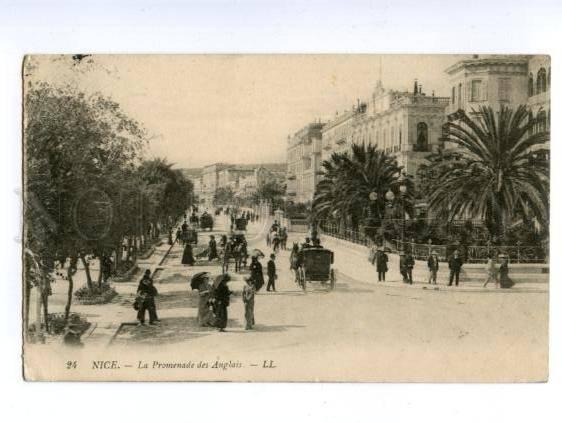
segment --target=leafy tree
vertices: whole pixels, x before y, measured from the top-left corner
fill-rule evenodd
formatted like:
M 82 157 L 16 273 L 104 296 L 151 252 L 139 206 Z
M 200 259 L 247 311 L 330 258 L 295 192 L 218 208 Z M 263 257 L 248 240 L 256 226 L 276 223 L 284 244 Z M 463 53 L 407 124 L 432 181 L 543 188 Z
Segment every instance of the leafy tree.
M 69 316 L 73 285 L 73 276 L 80 259 L 86 271 L 88 287 L 93 287 L 88 265 L 89 256 L 106 244 L 112 226 L 111 211 L 116 199 L 113 194 L 120 190 L 115 185 L 127 170 L 134 168 L 145 140 L 145 130 L 135 121 L 127 117 L 120 109 L 118 104 L 98 94 L 88 96 L 70 88 L 54 88 L 46 84 L 29 87 L 25 95 L 25 150 L 24 189 L 25 245 L 33 254 L 40 267 L 48 272 L 53 269 L 55 259 L 64 264 L 70 258 L 70 264 L 67 268 L 69 292 L 65 316 Z
M 499 242 L 516 217 L 520 216 L 528 220 L 536 219 L 544 227 L 548 227 L 549 191 L 549 152 L 545 145 L 550 139 L 550 132 L 533 130 L 537 125 L 537 120 L 532 118 L 525 107 L 521 106 L 514 110 L 502 106 L 498 113 L 489 107 L 481 107 L 470 116 L 461 110 L 459 121 L 447 123 L 448 136 L 447 141 L 457 148 L 445 150 L 429 158 L 429 163 L 424 170 L 425 177 L 424 188 L 429 201 L 429 209 L 434 213 L 450 220 L 466 217 L 483 220 L 492 238 Z

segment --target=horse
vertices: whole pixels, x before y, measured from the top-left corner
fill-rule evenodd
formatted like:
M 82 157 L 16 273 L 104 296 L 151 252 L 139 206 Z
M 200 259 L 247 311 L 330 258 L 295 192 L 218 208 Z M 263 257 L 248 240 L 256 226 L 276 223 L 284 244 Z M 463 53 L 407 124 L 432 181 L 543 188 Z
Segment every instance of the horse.
M 300 266 L 300 252 L 299 248 L 298 243 L 294 242 L 293 245 L 290 256 L 289 260 L 290 262 L 290 270 L 294 271 L 295 277 L 295 283 L 297 283 L 297 278 L 298 270 Z

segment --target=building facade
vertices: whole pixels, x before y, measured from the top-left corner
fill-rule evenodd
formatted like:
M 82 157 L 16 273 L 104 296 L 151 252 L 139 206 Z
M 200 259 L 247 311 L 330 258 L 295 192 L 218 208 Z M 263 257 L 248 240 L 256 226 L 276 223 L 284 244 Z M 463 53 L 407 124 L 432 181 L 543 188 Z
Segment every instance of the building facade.
M 449 119 L 455 119 L 455 112 L 461 109 L 471 114 L 481 106 L 491 106 L 495 111 L 504 106 L 514 109 L 521 105 L 527 106 L 533 117 L 538 118 L 537 130 L 549 130 L 550 126 L 550 56 L 537 55 L 535 56 L 497 55 L 484 56 L 474 55 L 472 58 L 460 61 L 445 70 L 449 78 L 451 96 L 447 111 Z
M 287 162 L 287 199 L 296 203 L 304 203 L 312 201 L 316 185 L 318 181 L 322 155 L 322 133 L 323 123 L 315 122 L 307 125 L 303 128 L 292 135 L 288 135 Z

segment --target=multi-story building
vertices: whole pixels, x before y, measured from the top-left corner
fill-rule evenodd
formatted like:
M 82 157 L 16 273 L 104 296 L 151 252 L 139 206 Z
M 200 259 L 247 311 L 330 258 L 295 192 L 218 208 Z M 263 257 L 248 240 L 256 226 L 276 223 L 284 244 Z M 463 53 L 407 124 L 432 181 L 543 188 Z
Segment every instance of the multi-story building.
M 292 135 L 288 135 L 287 164 L 287 196 L 289 200 L 298 203 L 304 203 L 312 201 L 320 170 L 322 151 L 322 129 L 324 124 L 319 122 L 315 122 L 307 125 L 303 128 Z
M 396 156 L 399 165 L 404 166 L 404 172 L 415 177 L 418 167 L 428 153 L 437 149 L 441 135 L 442 125 L 446 122 L 445 111 L 449 98 L 443 97 L 427 96 L 416 81 L 413 92 L 390 90 L 384 90 L 382 83 L 378 80 L 375 90 L 367 102 L 359 102 L 353 110 L 336 117 L 325 125 L 322 131 L 322 160 L 328 159 L 333 152 L 345 152 L 350 150 L 352 144 L 371 144 L 388 153 Z
M 504 106 L 514 109 L 521 105 L 527 106 L 533 116 L 538 118 L 538 126 L 542 129 L 549 129 L 550 125 L 550 58 L 546 56 L 496 55 L 483 56 L 475 55 L 468 59 L 459 61 L 444 71 L 449 75 L 451 97 L 447 111 L 449 119 L 455 119 L 455 112 L 461 109 L 469 113 L 476 111 L 481 106 L 489 106 L 496 110 Z
M 213 200 L 216 190 L 219 186 L 219 172 L 228 167 L 229 165 L 222 163 L 217 163 L 203 167 L 202 174 L 202 182 L 200 202 L 206 206 L 210 206 L 213 204 Z
M 235 195 L 240 197 L 244 197 L 256 191 L 259 186 L 266 182 L 274 180 L 280 183 L 285 180 L 285 172 L 281 171 L 285 166 L 284 164 L 242 165 L 235 165 L 223 163 L 216 163 L 207 166 L 202 169 L 200 177 L 200 185 L 198 196 L 201 204 L 208 207 L 212 205 L 216 191 L 220 188 L 231 188 Z M 197 190 L 194 190 L 197 196 Z

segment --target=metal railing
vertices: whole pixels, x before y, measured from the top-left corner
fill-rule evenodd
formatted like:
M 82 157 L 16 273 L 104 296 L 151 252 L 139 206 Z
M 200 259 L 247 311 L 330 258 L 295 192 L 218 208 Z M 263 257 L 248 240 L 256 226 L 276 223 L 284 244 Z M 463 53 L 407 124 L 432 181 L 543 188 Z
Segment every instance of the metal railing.
M 395 239 L 384 241 L 384 247 L 389 249 L 391 252 L 408 251 L 418 260 L 427 260 L 432 251 L 435 251 L 441 261 L 446 260 L 451 253 L 457 248 L 467 263 L 485 263 L 489 254 L 496 255 L 501 253 L 507 255 L 511 263 L 535 263 L 539 264 L 548 263 L 549 258 L 547 246 L 518 245 L 475 245 L 464 246 L 459 244 L 441 245 L 427 243 L 425 244 Z M 340 229 L 339 231 L 337 226 L 332 224 L 323 224 L 320 229 L 323 234 L 360 245 L 371 247 L 375 245 L 374 241 L 362 232 L 348 229 Z

